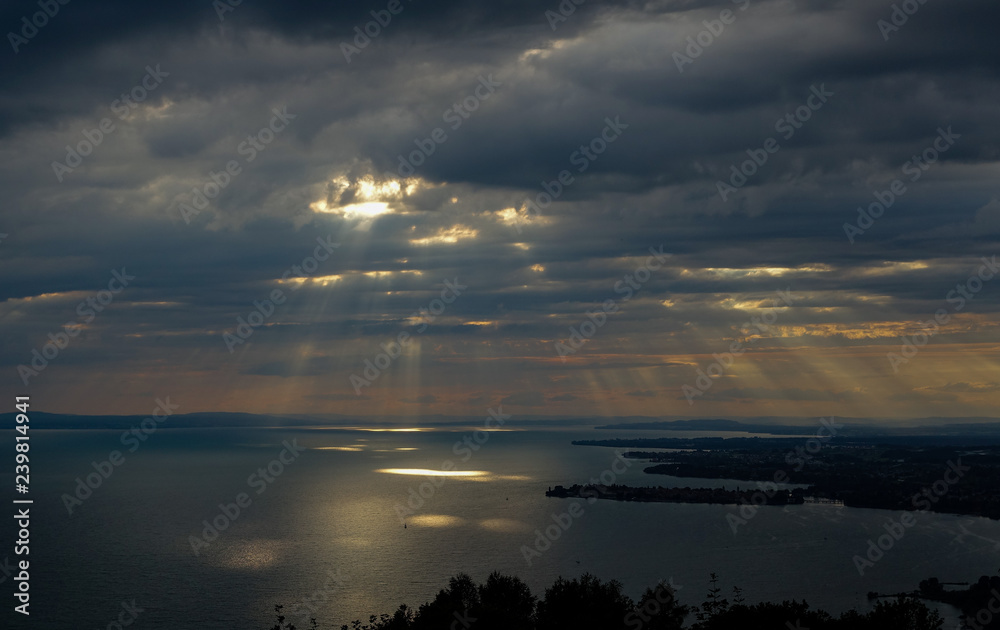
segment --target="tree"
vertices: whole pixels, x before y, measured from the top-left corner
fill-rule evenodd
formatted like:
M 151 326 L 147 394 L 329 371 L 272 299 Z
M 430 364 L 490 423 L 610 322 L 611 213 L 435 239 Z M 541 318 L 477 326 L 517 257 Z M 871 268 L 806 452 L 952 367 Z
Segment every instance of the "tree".
M 723 612 L 730 606 L 728 600 L 720 598 L 721 589 L 718 585 L 718 576 L 714 572 L 710 574 L 710 587 L 707 596 L 707 600 L 703 602 L 700 611 L 696 613 L 696 618 L 700 621 L 706 621 Z
M 937 597 L 944 593 L 944 588 L 936 576 L 922 581 L 919 584 L 919 589 L 921 594 L 930 597 Z
M 868 622 L 867 628 L 882 630 L 939 630 L 943 622 L 939 614 L 935 611 L 929 610 L 923 603 L 910 598 L 900 596 L 897 600 L 890 602 L 880 601 L 867 616 Z
M 676 599 L 676 594 L 673 588 L 668 584 L 661 582 L 655 591 L 647 587 L 635 610 L 626 617 L 626 624 L 630 629 L 641 628 L 645 630 L 680 630 L 689 611 L 687 607 L 680 604 Z
M 468 618 L 470 612 L 480 607 L 479 592 L 476 584 L 469 575 L 462 573 L 450 579 L 448 588 L 441 590 L 432 602 L 420 605 L 412 626 L 413 630 L 438 630 L 452 627 L 452 624 Z M 459 622 L 456 627 L 463 626 Z
M 536 627 L 548 630 L 616 630 L 625 628 L 625 619 L 633 610 L 634 605 L 631 599 L 622 593 L 622 585 L 614 580 L 603 583 L 593 575 L 585 574 L 579 580 L 575 579 L 569 581 L 559 577 L 553 585 L 546 590 L 544 598 L 537 604 L 536 619 Z
M 775 630 L 787 628 L 807 628 L 811 630 L 830 630 L 831 615 L 822 611 L 811 611 L 805 602 L 785 601 L 780 604 L 770 603 L 763 603 L 750 606 L 744 605 L 735 605 L 719 612 L 712 616 L 695 624 L 692 630 L 729 630 L 736 627 L 742 630 Z
M 478 587 L 479 605 L 473 608 L 471 616 L 475 618 L 475 630 L 534 630 L 533 618 L 537 599 L 523 581 L 516 577 L 502 575 L 498 572 L 492 572 L 484 584 Z

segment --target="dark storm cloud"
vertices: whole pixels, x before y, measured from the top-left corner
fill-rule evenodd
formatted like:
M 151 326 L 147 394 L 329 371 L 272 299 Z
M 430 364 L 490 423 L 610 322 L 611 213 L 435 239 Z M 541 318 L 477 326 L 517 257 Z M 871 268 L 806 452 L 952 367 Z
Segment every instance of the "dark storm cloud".
M 1000 11 L 995 2 L 927 2 L 885 41 L 876 23 L 891 13 L 891 3 L 841 2 L 710 2 L 585 2 L 553 30 L 544 14 L 559 3 L 410 3 L 348 64 L 340 45 L 387 3 L 243 3 L 220 19 L 210 1 L 159 5 L 70 1 L 16 53 L 0 54 L 0 183 L 6 194 L 0 249 L 0 318 L 5 366 L 21 364 L 123 265 L 138 279 L 57 361 L 61 366 L 130 362 L 145 371 L 166 361 L 258 380 L 285 381 L 336 373 L 339 385 L 401 331 L 413 333 L 412 363 L 427 371 L 425 386 L 485 388 L 471 373 L 489 370 L 513 404 L 572 403 L 584 395 L 551 392 L 524 376 L 558 372 L 581 384 L 588 375 L 649 370 L 679 374 L 688 364 L 669 355 L 723 350 L 752 312 L 768 307 L 778 289 L 792 289 L 796 302 L 778 316 L 783 335 L 757 346 L 774 350 L 790 337 L 803 347 L 860 345 L 902 333 L 898 322 L 925 319 L 945 304 L 946 294 L 1000 248 L 999 129 L 995 122 L 1000 56 L 993 31 Z M 415 188 L 394 195 L 386 213 L 367 219 L 313 210 L 320 201 L 330 209 L 369 201 L 359 181 L 393 172 L 440 127 L 448 136 L 415 169 Z M 621 286 L 661 244 L 669 257 L 566 364 L 552 348 L 606 300 L 622 300 Z M 800 385 L 783 389 L 744 387 L 706 394 L 717 399 L 852 400 L 843 390 L 811 390 Z M 231 356 L 221 337 L 277 288 L 288 300 Z M 843 228 L 898 177 L 908 190 L 851 244 Z M 727 7 L 738 19 L 680 73 L 673 56 Z M 550 190 L 564 169 L 574 177 L 520 234 L 500 213 Z M 716 185 L 772 136 L 781 146 L 726 202 Z M 243 169 L 188 225 L 179 207 L 234 159 Z M 61 182 L 51 167 L 106 117 L 116 126 Z M 950 126 L 961 137 L 913 182 L 901 169 Z M 341 243 L 297 291 L 280 277 L 312 256 L 318 237 Z M 112 103 L 141 82 L 149 65 L 170 74 L 122 119 Z M 804 104 L 818 86 L 833 93 L 787 140 L 775 122 Z M 295 118 L 250 160 L 241 149 L 284 106 Z M 454 278 L 470 288 L 431 321 L 414 320 Z M 996 335 L 986 318 L 972 319 L 939 341 L 974 343 Z M 38 4 L 14 1 L 0 9 L 0 25 L 12 31 Z M 977 295 L 962 317 L 995 313 L 1000 295 L 992 286 Z M 660 391 L 653 383 L 614 383 L 638 403 Z M 580 157 L 610 126 L 617 137 L 592 159 Z M 438 393 L 407 397 L 430 404 L 448 400 Z M 471 99 L 477 109 L 455 119 L 455 107 Z M 485 99 L 483 81 L 500 83 Z M 859 321 L 873 329 L 858 336 Z

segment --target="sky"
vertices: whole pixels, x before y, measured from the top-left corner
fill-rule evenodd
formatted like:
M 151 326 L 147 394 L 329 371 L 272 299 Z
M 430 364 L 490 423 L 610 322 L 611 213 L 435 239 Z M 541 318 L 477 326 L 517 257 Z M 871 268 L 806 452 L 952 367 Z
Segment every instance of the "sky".
M 435 414 L 477 417 L 498 406 L 513 416 L 852 417 L 992 417 L 1000 400 L 997 263 L 1000 246 L 1000 49 L 995 42 L 1000 6 L 990 1 L 783 0 L 604 2 L 209 2 L 16 2 L 0 7 L 7 48 L 0 57 L 0 396 L 30 396 L 37 411 L 100 414 L 148 413 L 166 396 L 184 411 L 417 416 Z

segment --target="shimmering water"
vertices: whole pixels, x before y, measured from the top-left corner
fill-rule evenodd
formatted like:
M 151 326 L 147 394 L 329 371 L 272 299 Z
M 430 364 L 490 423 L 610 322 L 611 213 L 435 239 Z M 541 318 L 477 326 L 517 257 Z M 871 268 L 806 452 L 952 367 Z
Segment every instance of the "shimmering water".
M 415 606 L 433 597 L 451 575 L 464 571 L 481 581 L 493 570 L 521 575 L 538 594 L 559 575 L 576 576 L 585 572 L 620 580 L 633 598 L 662 578 L 672 578 L 685 604 L 703 601 L 710 572 L 717 572 L 726 590 L 737 584 L 749 601 L 797 598 L 833 612 L 868 605 L 865 593 L 911 590 L 926 576 L 961 582 L 996 572 L 1000 558 L 1000 523 L 982 519 L 926 514 L 876 565 L 860 577 L 852 560 L 897 512 L 820 506 L 764 508 L 734 535 L 726 519 L 732 506 L 582 502 L 583 514 L 529 566 L 521 551 L 574 500 L 545 498 L 548 486 L 586 481 L 613 467 L 614 449 L 572 446 L 570 440 L 596 437 L 593 429 L 493 433 L 477 452 L 452 450 L 469 432 L 396 432 L 203 429 L 159 431 L 140 447 L 70 516 L 60 498 L 113 449 L 124 450 L 117 431 L 36 431 L 33 438 L 32 627 L 48 629 L 104 628 L 117 617 L 124 600 L 142 607 L 137 628 L 265 629 L 271 626 L 273 603 L 292 605 L 330 585 L 334 587 L 316 615 L 322 627 L 335 627 L 371 613 L 391 612 L 402 602 Z M 232 524 L 196 556 L 188 539 L 244 491 L 252 501 Z M 247 478 L 279 456 L 285 439 L 308 448 L 269 483 Z M 723 484 L 645 475 L 638 461 L 615 479 L 630 484 L 695 486 Z M 403 527 L 395 506 L 404 504 L 423 482 L 428 496 Z M 440 470 L 447 459 L 469 475 L 436 477 L 436 486 L 404 469 Z M 11 578 L 4 579 L 4 600 L 11 602 Z M 343 579 L 339 586 L 328 578 L 332 571 Z M 11 605 L 4 605 L 3 618 L 11 618 Z M 0 552 L 13 560 L 12 545 Z M 12 541 L 8 522 L 1 533 Z M 13 475 L 0 475 L 8 488 Z

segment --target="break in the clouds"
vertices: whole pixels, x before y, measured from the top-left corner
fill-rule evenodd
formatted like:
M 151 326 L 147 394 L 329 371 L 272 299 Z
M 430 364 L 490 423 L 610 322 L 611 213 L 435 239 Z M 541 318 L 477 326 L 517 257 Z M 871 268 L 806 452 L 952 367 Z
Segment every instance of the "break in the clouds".
M 730 1 L 425 3 L 201 2 L 143 5 L 120 2 L 8 2 L 0 11 L 8 48 L 0 56 L 0 184 L 5 192 L 0 245 L 0 389 L 7 397 L 29 390 L 42 409 L 69 412 L 142 412 L 156 396 L 170 396 L 189 410 L 371 414 L 478 414 L 490 404 L 531 415 L 990 416 L 996 407 L 1000 230 L 997 8 L 995 2 Z

